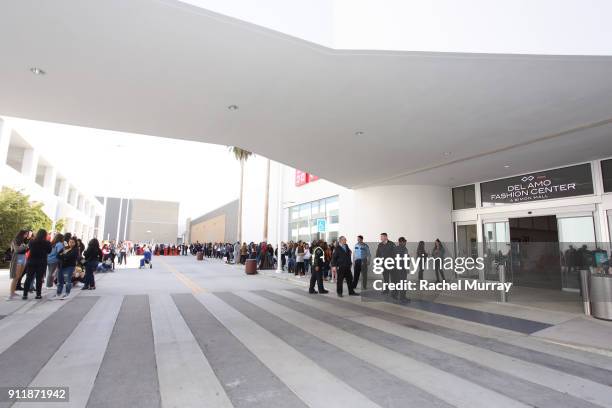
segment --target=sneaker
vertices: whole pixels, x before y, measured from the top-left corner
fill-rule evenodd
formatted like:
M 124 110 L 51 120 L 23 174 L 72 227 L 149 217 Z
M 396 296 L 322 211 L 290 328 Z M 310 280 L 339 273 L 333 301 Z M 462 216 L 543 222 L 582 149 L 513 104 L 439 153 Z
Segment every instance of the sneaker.
M 324 290 L 319 292 L 322 294 L 326 294 L 330 292 L 328 290 Z
M 11 295 L 7 296 L 6 300 L 9 301 L 13 300 L 19 296 L 16 294 L 9 294 Z
M 36 294 L 35 299 L 40 300 L 38 299 L 42 299 L 42 296 L 41 295 L 37 295 Z
M 69 297 L 69 294 L 64 294 L 61 299 L 63 300 Z
M 28 300 L 28 296 L 27 295 L 23 295 L 22 298 L 22 300 Z
M 48 299 L 53 300 L 57 300 L 60 296 L 56 293 L 54 294 Z
M 318 294 L 318 292 L 316 291 L 309 291 L 309 294 Z

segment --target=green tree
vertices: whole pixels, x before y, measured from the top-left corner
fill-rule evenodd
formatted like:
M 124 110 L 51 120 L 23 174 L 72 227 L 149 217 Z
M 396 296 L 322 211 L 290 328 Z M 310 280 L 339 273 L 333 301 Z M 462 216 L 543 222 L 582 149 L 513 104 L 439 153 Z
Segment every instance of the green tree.
M 55 232 L 56 232 L 60 233 L 63 232 L 65 225 L 65 219 L 63 218 L 61 218 L 57 220 L 55 224 Z
M 238 147 L 233 146 L 228 148 L 234 155 L 234 156 L 240 163 L 241 168 L 240 181 L 240 193 L 238 215 L 237 225 L 238 223 L 237 240 L 242 243 L 241 229 L 242 231 L 242 219 L 243 197 L 243 192 L 244 170 L 244 164 L 252 154 L 251 152 Z
M 12 240 L 20 229 L 30 229 L 35 231 L 41 228 L 49 230 L 53 221 L 42 211 L 43 203 L 31 203 L 28 196 L 18 191 L 7 188 L 3 188 L 0 194 L 0 249 L 4 250 L 9 247 Z

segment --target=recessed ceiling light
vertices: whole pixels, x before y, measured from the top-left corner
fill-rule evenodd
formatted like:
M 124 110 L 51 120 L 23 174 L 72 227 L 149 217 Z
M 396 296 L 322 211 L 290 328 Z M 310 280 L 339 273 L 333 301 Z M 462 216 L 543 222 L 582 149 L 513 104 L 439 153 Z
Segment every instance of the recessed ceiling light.
M 238 106 L 236 105 L 230 105 L 229 104 L 228 109 L 232 111 L 238 110 Z
M 33 74 L 38 75 L 45 75 L 46 73 L 45 71 L 41 69 L 36 67 L 34 67 L 30 68 L 30 70 Z
M 504 168 L 510 168 L 510 165 L 504 165 Z
M 362 131 L 356 131 L 355 134 L 356 136 L 360 136 L 364 134 L 364 132 Z
M 444 156 L 448 156 L 447 157 L 451 155 L 453 153 L 451 152 L 444 152 Z

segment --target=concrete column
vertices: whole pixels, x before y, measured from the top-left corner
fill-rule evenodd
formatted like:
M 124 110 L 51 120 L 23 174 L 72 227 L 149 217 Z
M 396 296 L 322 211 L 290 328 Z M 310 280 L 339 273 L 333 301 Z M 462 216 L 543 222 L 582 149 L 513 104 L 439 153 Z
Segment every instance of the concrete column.
M 3 166 L 6 164 L 10 142 L 11 130 L 7 123 L 0 118 L 0 165 Z
M 59 191 L 59 197 L 58 197 L 60 201 L 68 202 L 69 198 L 68 196 L 69 190 L 69 183 L 65 179 L 61 181 Z
M 0 189 L 3 187 L 6 181 L 5 170 L 10 142 L 11 130 L 7 123 L 0 118 Z
M 51 194 L 54 194 L 54 190 L 57 174 L 57 172 L 55 168 L 51 166 L 47 166 L 45 169 L 44 179 L 43 183 L 43 187 L 51 192 Z
M 29 148 L 24 150 L 21 172 L 23 176 L 33 183 L 35 182 L 39 156 L 37 151 L 33 148 Z

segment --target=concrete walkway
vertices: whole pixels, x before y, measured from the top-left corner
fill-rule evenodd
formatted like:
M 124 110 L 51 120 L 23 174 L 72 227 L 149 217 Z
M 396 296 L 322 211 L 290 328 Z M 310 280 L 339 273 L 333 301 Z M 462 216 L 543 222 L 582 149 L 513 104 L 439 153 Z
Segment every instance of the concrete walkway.
M 97 275 L 97 291 L 76 291 L 68 301 L 13 301 L 0 303 L 0 332 L 0 386 L 69 386 L 70 403 L 54 403 L 53 407 L 339 407 L 344 406 L 359 407 L 608 407 L 612 406 L 612 357 L 607 354 L 611 324 L 575 317 L 566 321 L 546 323 L 546 328 L 529 334 L 436 311 L 381 302 L 364 302 L 357 298 L 337 298 L 331 290 L 329 295 L 309 295 L 305 289 L 306 279 L 296 279 L 285 274 L 265 273 L 247 277 L 241 267 L 210 260 L 199 262 L 190 257 L 154 257 L 154 269 L 119 268 L 113 273 Z M 521 322 L 536 314 L 520 318 L 515 310 L 505 316 Z M 24 407 L 50 406 L 46 403 L 17 403 Z M 589 339 L 596 339 L 601 348 L 591 346 Z M 494 314 L 503 314 L 504 307 L 493 309 Z M 4 400 L 0 407 L 11 405 Z

